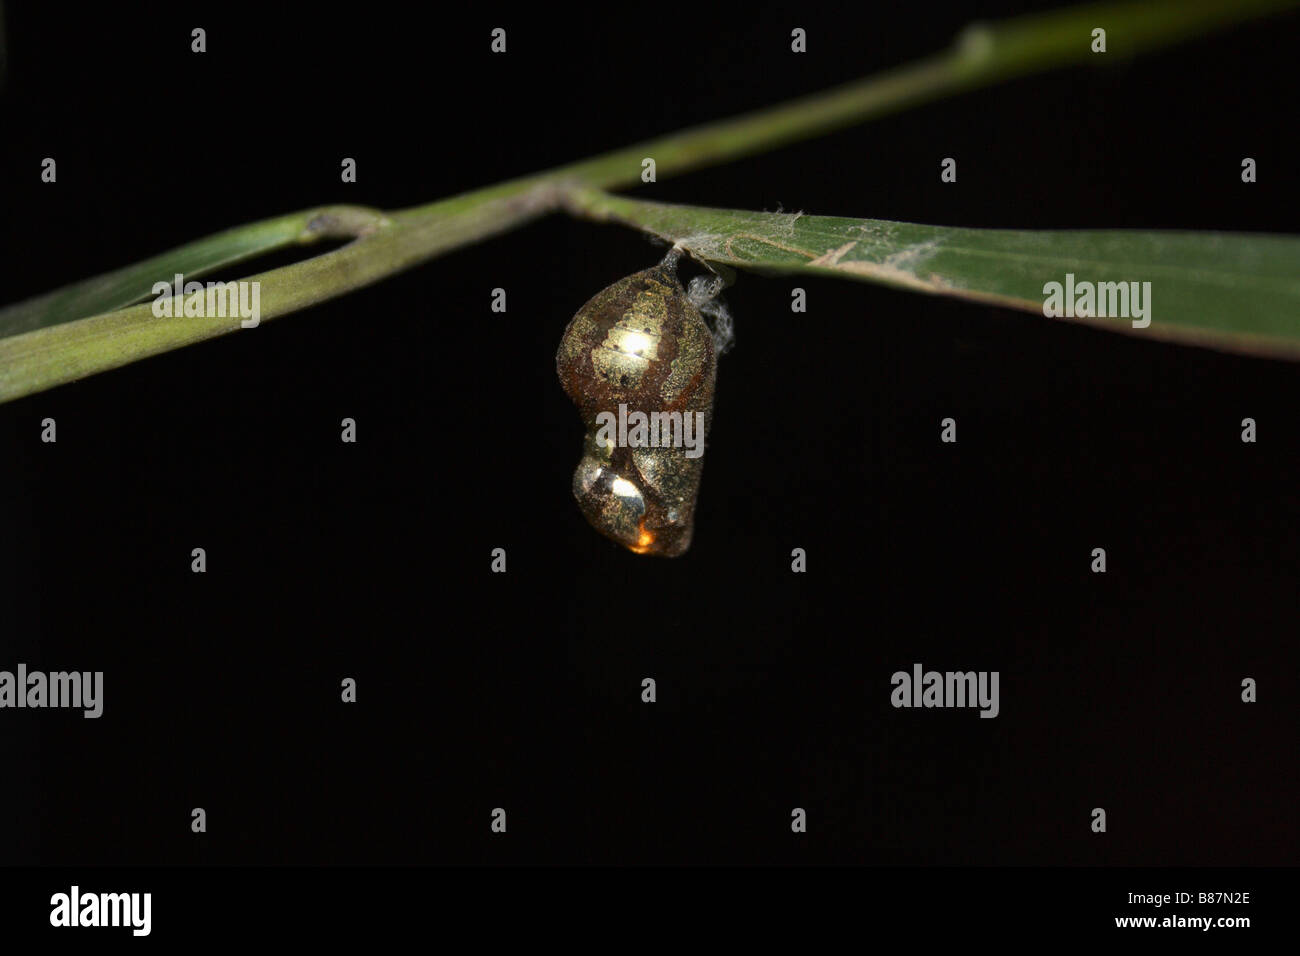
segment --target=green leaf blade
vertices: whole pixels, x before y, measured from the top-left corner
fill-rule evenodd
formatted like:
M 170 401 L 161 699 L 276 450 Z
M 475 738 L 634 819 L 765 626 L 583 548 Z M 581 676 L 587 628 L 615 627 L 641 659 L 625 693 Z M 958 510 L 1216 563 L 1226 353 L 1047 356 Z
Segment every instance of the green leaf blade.
M 1130 294 L 1136 281 L 1141 298 L 1130 300 L 1125 314 L 1102 316 L 1095 296 L 1092 315 L 1064 316 L 1112 330 L 1244 353 L 1300 358 L 1300 237 L 1235 233 L 1108 230 L 1048 231 L 974 229 L 796 214 L 764 213 L 650 203 L 589 191 L 574 200 L 588 213 L 641 228 L 682 246 L 703 261 L 774 274 L 814 274 L 873 282 L 1044 314 L 1050 282 L 1065 285 L 1125 283 Z

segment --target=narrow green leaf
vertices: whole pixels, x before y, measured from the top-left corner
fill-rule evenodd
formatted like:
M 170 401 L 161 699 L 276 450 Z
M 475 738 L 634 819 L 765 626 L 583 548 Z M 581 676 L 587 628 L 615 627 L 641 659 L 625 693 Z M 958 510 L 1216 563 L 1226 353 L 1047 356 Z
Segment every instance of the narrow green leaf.
M 1063 309 L 1067 282 L 1076 289 L 1075 304 L 1087 284 L 1126 283 L 1129 288 L 1104 297 L 1116 306 L 1137 281 L 1141 299 L 1130 299 L 1126 315 L 1099 316 L 1100 302 L 1094 298 L 1093 316 L 1067 316 L 1112 330 L 1245 353 L 1300 358 L 1300 237 L 1234 233 L 1119 231 L 1035 231 L 953 228 L 877 220 L 750 212 L 645 202 L 584 190 L 569 201 L 580 213 L 631 225 L 681 245 L 701 260 L 770 273 L 804 273 L 867 281 L 1043 313 L 1051 282 L 1061 283 Z M 1139 301 L 1146 316 L 1136 316 Z

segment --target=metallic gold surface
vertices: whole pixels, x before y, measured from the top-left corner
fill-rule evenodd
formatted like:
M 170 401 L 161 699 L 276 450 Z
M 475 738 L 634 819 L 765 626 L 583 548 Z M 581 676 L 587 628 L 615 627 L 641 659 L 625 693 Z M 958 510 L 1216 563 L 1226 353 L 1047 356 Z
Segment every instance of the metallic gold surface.
M 717 365 L 712 334 L 696 306 L 690 302 L 676 274 L 676 257 L 671 253 L 661 264 L 618 281 L 589 300 L 570 321 L 557 353 L 557 372 L 567 394 L 578 406 L 586 432 L 581 459 L 573 477 L 573 492 L 584 515 L 594 528 L 636 553 L 678 557 L 690 547 L 703 460 L 703 443 L 710 423 Z M 616 422 L 621 413 L 676 413 L 683 418 L 701 413 L 700 457 L 690 457 L 687 446 L 635 447 L 635 441 L 619 444 L 617 431 L 602 433 L 600 415 L 608 412 Z

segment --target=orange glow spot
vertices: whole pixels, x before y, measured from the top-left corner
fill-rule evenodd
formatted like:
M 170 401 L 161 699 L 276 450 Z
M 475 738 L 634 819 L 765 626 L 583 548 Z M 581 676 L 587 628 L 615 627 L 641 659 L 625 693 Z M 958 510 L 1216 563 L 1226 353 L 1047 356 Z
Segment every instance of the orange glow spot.
M 638 525 L 639 532 L 638 539 L 635 545 L 631 545 L 630 548 L 634 553 L 641 554 L 645 553 L 654 542 L 655 539 L 654 534 L 645 529 L 643 519 Z

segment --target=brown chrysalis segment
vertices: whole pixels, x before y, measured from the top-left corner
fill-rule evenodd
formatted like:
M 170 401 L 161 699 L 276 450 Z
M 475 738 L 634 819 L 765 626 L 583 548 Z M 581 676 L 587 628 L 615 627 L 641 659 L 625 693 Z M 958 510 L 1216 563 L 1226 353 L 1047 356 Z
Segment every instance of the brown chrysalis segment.
M 572 491 L 591 526 L 637 553 L 678 557 L 690 547 L 705 439 L 710 422 L 717 363 L 712 334 L 697 308 L 688 298 L 676 274 L 676 253 L 671 253 L 662 263 L 614 283 L 587 302 L 570 321 L 557 354 L 557 372 L 567 394 L 578 405 L 586 431 L 581 459 L 574 475 Z M 637 411 L 644 416 L 645 428 L 638 429 Z

